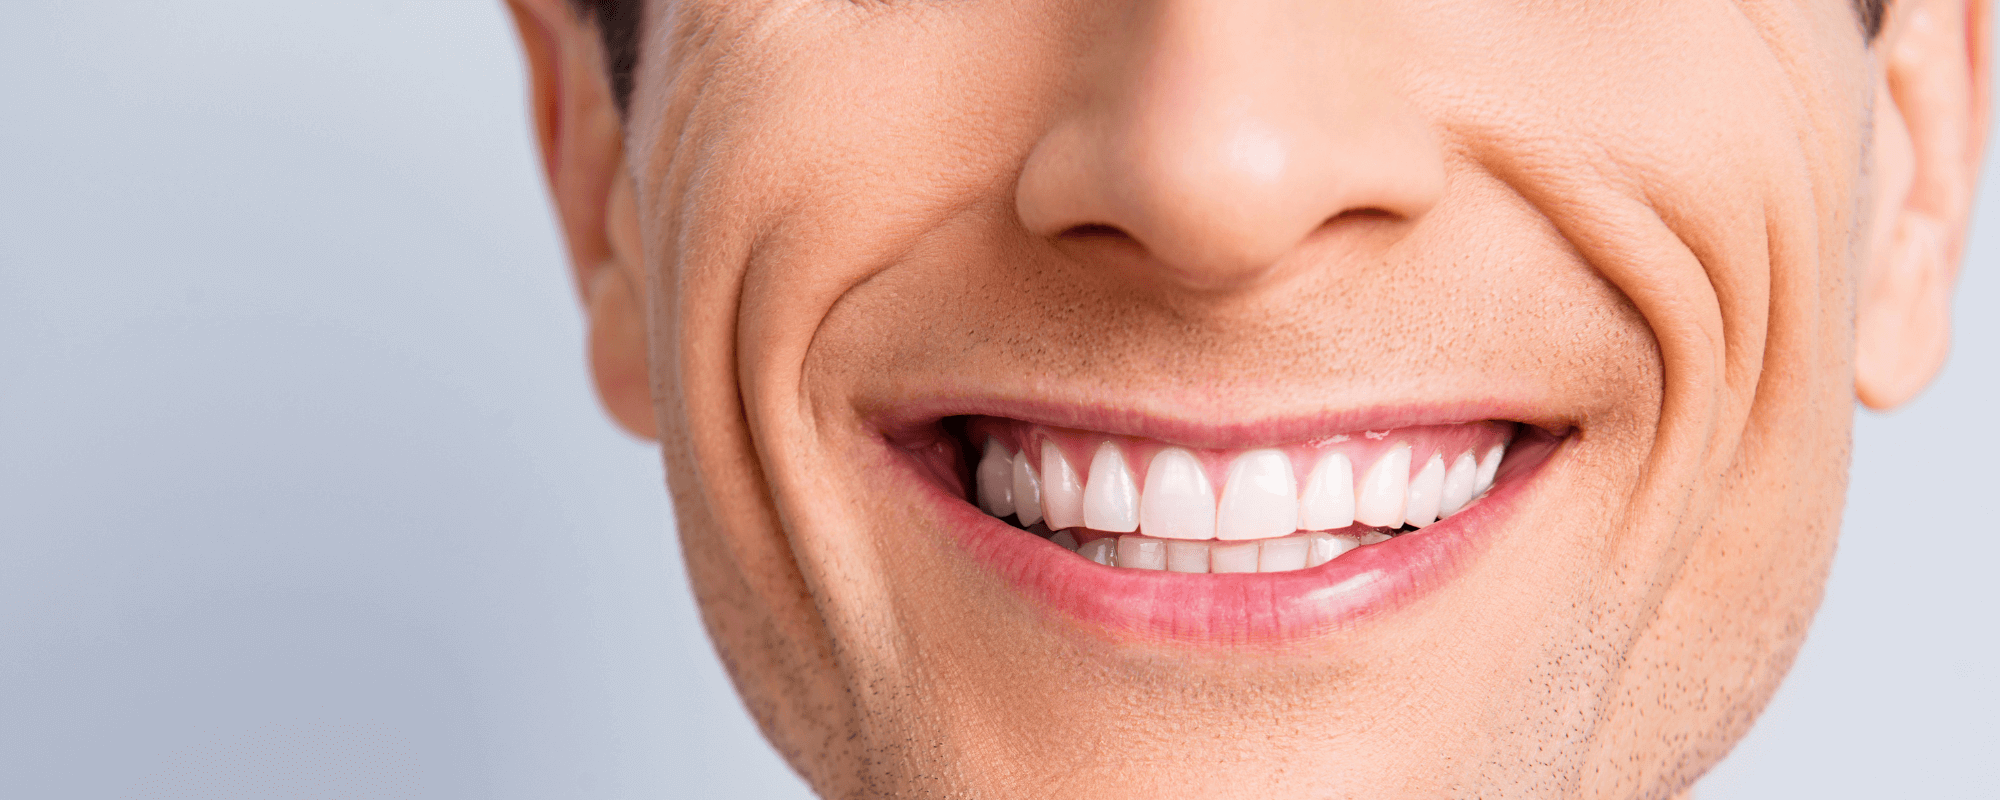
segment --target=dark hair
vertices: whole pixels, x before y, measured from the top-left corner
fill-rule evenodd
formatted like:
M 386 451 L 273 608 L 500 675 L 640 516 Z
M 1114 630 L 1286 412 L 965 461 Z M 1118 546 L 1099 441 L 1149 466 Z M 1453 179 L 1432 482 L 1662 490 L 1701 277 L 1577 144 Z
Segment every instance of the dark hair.
M 602 38 L 615 100 L 622 115 L 629 106 L 637 58 L 644 0 L 569 0 L 581 16 L 595 24 Z M 1886 11 L 1888 0 L 1852 0 L 1867 39 L 1871 41 L 1879 34 Z
M 628 109 L 633 88 L 634 72 L 638 57 L 639 40 L 644 0 L 569 0 L 579 15 L 596 26 L 601 37 L 615 101 L 622 117 Z

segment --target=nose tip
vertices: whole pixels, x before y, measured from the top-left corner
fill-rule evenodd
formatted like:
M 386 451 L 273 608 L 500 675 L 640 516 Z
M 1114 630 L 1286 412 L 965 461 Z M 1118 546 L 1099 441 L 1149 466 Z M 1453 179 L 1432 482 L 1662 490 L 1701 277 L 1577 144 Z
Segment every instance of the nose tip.
M 1059 154 L 1061 143 L 1033 155 L 1020 187 L 1020 214 L 1027 229 L 1043 236 L 1098 240 L 1114 234 L 1131 240 L 1166 275 L 1193 288 L 1222 289 L 1253 282 L 1276 269 L 1286 256 L 1323 229 L 1352 220 L 1408 222 L 1421 217 L 1437 200 L 1443 185 L 1442 166 L 1409 151 L 1421 149 L 1394 137 L 1364 144 L 1249 120 L 1233 120 L 1216 132 L 1179 120 L 1161 120 L 1163 130 L 1126 133 L 1072 146 L 1088 158 Z M 1036 159 L 1071 161 L 1064 170 L 1051 169 Z
M 1288 256 L 1323 230 L 1354 222 L 1412 224 L 1438 202 L 1444 186 L 1443 160 L 1428 129 L 1402 101 L 1349 62 L 1306 62 L 1271 53 L 1298 53 L 1296 47 L 1272 46 L 1272 36 L 1302 35 L 1281 26 L 1242 24 L 1247 15 L 1192 0 L 1173 3 L 1143 33 L 1106 46 L 1125 50 L 1099 62 L 1118 65 L 1090 76 L 1084 101 L 1048 129 L 1023 166 L 1015 202 L 1022 222 L 1033 234 L 1082 244 L 1122 239 L 1143 252 L 1144 273 L 1189 288 L 1211 290 L 1250 286 L 1280 271 Z M 1315 41 L 1313 46 L 1338 48 L 1338 41 Z

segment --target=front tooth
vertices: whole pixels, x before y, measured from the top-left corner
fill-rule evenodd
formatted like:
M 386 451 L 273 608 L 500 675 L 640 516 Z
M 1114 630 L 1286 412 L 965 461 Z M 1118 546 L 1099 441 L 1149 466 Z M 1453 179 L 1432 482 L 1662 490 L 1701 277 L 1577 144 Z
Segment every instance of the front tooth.
M 1210 545 L 1210 571 L 1214 573 L 1253 573 L 1258 571 L 1260 543 L 1253 541 L 1236 543 L 1215 543 Z
M 1203 541 L 1192 541 L 1170 540 L 1166 544 L 1167 569 L 1172 572 L 1187 573 L 1206 573 L 1210 571 L 1210 543 Z
M 1505 450 L 1505 445 L 1496 445 L 1480 460 L 1473 493 L 1475 497 L 1483 494 L 1492 486 Z
M 1450 468 L 1445 477 L 1441 494 L 1440 517 L 1449 517 L 1463 508 L 1471 499 L 1476 482 L 1477 462 L 1469 451 L 1459 455 Z
M 1333 530 L 1353 525 L 1355 509 L 1354 484 L 1351 463 L 1345 454 L 1335 452 L 1325 455 L 1313 469 L 1299 502 L 1300 527 L 1310 530 Z
M 1388 541 L 1392 538 L 1389 534 L 1378 530 L 1374 530 L 1361 535 L 1357 540 L 1357 546 L 1364 546 L 1373 545 Z
M 985 445 L 984 452 L 976 470 L 976 486 L 981 508 L 993 517 L 1005 517 L 1014 513 L 1014 504 L 1012 498 L 1012 474 L 1014 460 L 1011 453 L 994 438 L 989 438 Z
M 1051 529 L 1065 529 L 1084 526 L 1083 501 L 1084 488 L 1080 477 L 1053 441 L 1044 440 L 1041 449 L 1042 501 L 1042 513 L 1047 519 Z M 1017 508 L 1021 505 L 1018 489 L 1016 495 Z M 1025 450 L 1021 458 L 1026 458 Z
M 1363 525 L 1393 527 L 1400 526 L 1405 520 L 1411 450 L 1407 444 L 1400 444 L 1377 459 L 1364 476 L 1357 491 L 1355 520 Z
M 1288 456 L 1279 450 L 1261 449 L 1244 453 L 1236 458 L 1230 469 L 1217 513 L 1215 537 L 1226 540 L 1258 539 L 1283 536 L 1299 529 L 1298 488 Z
M 1359 543 L 1352 538 L 1337 536 L 1324 531 L 1316 531 L 1308 534 L 1308 549 L 1306 567 L 1315 567 L 1334 559 L 1356 547 Z
M 1137 536 L 1120 536 L 1117 543 L 1116 562 L 1120 567 L 1154 570 L 1165 570 L 1167 566 L 1166 540 Z
M 1440 454 L 1434 452 L 1410 484 L 1407 496 L 1405 521 L 1415 527 L 1422 528 L 1437 521 L 1445 475 L 1445 468 Z
M 1078 552 L 1079 546 L 1072 533 L 1068 530 L 1063 530 L 1055 533 L 1049 540 L 1072 552 Z
M 1042 483 L 1030 459 L 1029 453 L 1024 450 L 1012 459 L 1010 500 L 1014 503 L 1019 522 L 1024 528 L 1043 519 Z M 1050 525 L 1055 528 L 1060 526 Z
M 1139 529 L 1150 537 L 1177 539 L 1210 539 L 1216 536 L 1216 501 L 1205 472 L 1191 453 L 1182 448 L 1170 447 L 1160 451 L 1150 463 L 1139 507 Z
M 1101 565 L 1110 566 L 1115 565 L 1115 550 L 1116 546 L 1114 537 L 1106 537 L 1095 539 L 1082 545 L 1077 552 L 1082 556 Z
M 1308 557 L 1308 539 L 1304 536 L 1289 536 L 1281 538 L 1269 539 L 1262 542 L 1259 558 L 1258 572 L 1276 572 L 1297 570 L 1305 568 Z
M 1085 527 L 1104 532 L 1117 533 L 1134 532 L 1138 527 L 1138 491 L 1121 449 L 1114 442 L 1103 442 L 1093 456 L 1083 494 L 1083 523 Z

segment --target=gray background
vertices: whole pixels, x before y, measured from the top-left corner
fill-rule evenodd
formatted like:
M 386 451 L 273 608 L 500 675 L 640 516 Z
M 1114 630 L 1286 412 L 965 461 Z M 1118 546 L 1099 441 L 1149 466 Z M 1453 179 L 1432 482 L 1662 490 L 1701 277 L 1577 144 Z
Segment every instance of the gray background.
M 703 637 L 678 563 L 655 456 L 602 421 L 583 375 L 579 323 L 531 148 L 512 33 L 496 2 L 12 2 L 0 4 L 0 433 L 0 796 L 11 798 L 487 798 L 799 797 L 805 790 L 755 734 Z M 1859 415 L 1847 529 L 1824 608 L 1795 671 L 1755 731 L 1702 786 L 1703 798 L 2000 797 L 2000 646 L 1995 643 L 2000 528 L 1989 519 L 1996 478 L 2000 279 L 1994 270 L 2000 207 L 1985 202 L 1961 287 L 1956 356 L 1925 397 L 1894 416 Z

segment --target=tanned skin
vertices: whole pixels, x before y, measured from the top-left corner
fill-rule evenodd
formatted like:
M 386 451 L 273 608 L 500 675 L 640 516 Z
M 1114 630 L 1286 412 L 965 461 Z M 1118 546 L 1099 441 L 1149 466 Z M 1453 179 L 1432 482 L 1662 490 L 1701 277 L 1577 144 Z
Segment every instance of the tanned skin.
M 1818 603 L 1838 532 L 1854 404 L 1892 408 L 1919 392 L 1945 358 L 1953 286 L 1986 132 L 1989 16 L 1984 0 L 1895 2 L 1871 37 L 1869 12 L 1841 0 L 1569 4 L 1377 0 L 683 1 L 646 4 L 629 59 L 608 57 L 595 19 L 560 0 L 509 0 L 529 59 L 535 127 L 590 329 L 590 363 L 610 415 L 661 446 L 691 579 L 717 650 L 766 736 L 825 797 L 1678 797 L 1743 735 L 1786 673 Z M 1564 438 L 1459 570 L 1343 625 L 1258 645 L 1124 636 L 1038 603 L 969 554 L 960 518 L 895 470 L 908 451 L 884 421 L 916 399 L 976 394 L 1060 409 L 1108 409 L 1191 430 L 1328 413 L 1492 407 Z

